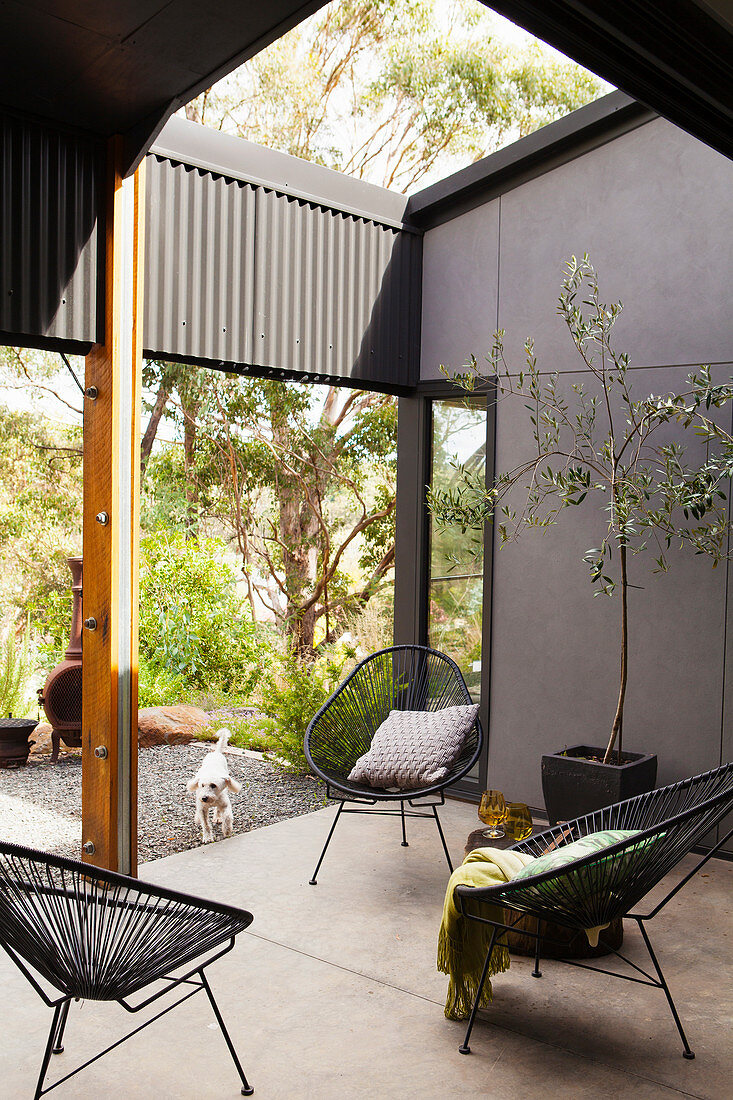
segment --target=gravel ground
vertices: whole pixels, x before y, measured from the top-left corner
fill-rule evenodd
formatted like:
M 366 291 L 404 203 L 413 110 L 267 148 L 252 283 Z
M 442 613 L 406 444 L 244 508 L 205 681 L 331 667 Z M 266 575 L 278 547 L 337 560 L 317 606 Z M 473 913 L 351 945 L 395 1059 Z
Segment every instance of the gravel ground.
M 0 836 L 5 840 L 78 858 L 81 840 L 81 757 L 79 753 L 63 755 L 55 766 L 48 757 L 38 757 L 22 769 L 0 769 Z M 197 770 L 207 746 L 197 744 L 139 750 L 139 850 L 141 863 L 200 845 L 200 831 L 193 826 L 194 798 L 186 789 L 186 782 Z M 309 776 L 298 776 L 254 757 L 227 753 L 231 775 L 242 783 L 242 793 L 232 796 L 235 833 L 242 833 L 324 807 L 325 785 Z

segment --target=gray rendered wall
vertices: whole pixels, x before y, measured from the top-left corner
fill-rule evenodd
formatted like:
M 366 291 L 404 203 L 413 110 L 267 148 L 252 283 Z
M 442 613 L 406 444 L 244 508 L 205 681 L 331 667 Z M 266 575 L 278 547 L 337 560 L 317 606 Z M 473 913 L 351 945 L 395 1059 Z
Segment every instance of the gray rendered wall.
M 733 376 L 733 330 L 729 300 L 733 249 L 733 164 L 664 120 L 655 120 L 426 233 L 424 240 L 422 379 L 436 378 L 441 361 L 456 370 L 471 352 L 484 355 L 497 325 L 505 329 L 509 361 L 522 366 L 524 338 L 532 334 L 541 366 L 568 372 L 568 387 L 578 367 L 577 354 L 555 309 L 565 259 L 588 251 L 599 273 L 605 299 L 622 299 L 626 310 L 617 325 L 618 346 L 630 353 L 640 392 L 663 390 L 683 381 L 690 365 L 715 362 L 720 378 Z M 561 515 L 558 526 L 543 536 L 532 532 L 494 556 L 488 784 L 541 806 L 540 753 L 580 742 L 603 743 L 617 692 L 619 601 L 593 597 L 582 553 L 597 544 L 604 518 L 582 509 Z M 726 613 L 729 572 L 673 550 L 672 570 L 663 577 L 651 577 L 648 564 L 632 562 L 632 582 L 645 588 L 632 594 L 631 621 L 632 670 L 626 712 L 625 742 L 628 749 L 658 751 L 660 783 L 712 767 L 733 754 L 732 612 Z M 526 451 L 527 415 L 521 405 L 501 404 L 497 415 L 496 470 L 508 469 Z

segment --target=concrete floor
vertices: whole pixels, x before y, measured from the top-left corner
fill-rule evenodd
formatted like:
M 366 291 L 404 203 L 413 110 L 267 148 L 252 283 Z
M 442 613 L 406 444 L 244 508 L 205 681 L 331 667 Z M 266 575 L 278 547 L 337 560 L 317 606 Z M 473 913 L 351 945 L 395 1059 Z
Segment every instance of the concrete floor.
M 241 936 L 234 952 L 208 973 L 252 1084 L 261 1100 L 380 1098 L 497 1097 L 530 1100 L 636 1097 L 652 1100 L 684 1096 L 724 1099 L 733 1098 L 733 1056 L 730 906 L 733 864 L 712 860 L 650 927 L 697 1059 L 686 1061 L 662 992 L 547 961 L 542 980 L 530 978 L 531 961 L 515 958 L 510 972 L 496 979 L 494 1006 L 478 1018 L 469 1058 L 456 1052 L 465 1027 L 442 1016 L 446 979 L 435 971 L 435 945 L 447 873 L 435 827 L 428 821 L 408 822 L 409 849 L 400 847 L 399 823 L 383 818 L 342 817 L 315 888 L 307 883 L 333 814 L 331 808 L 144 865 L 142 878 L 248 908 L 256 915 L 251 931 Z M 57 1090 L 57 1097 L 218 1100 L 239 1095 L 236 1076 L 205 999 L 199 995 Z M 4 1009 L 0 1061 L 0 1097 L 30 1097 L 51 1016 L 5 957 L 0 962 Z M 52 1081 L 131 1027 L 130 1017 L 115 1006 L 86 1003 L 71 1010 L 64 1054 L 51 1060 Z M 448 843 L 456 861 L 476 821 L 475 808 L 452 801 L 442 814 Z M 643 947 L 635 930 L 627 928 L 626 953 L 643 964 Z

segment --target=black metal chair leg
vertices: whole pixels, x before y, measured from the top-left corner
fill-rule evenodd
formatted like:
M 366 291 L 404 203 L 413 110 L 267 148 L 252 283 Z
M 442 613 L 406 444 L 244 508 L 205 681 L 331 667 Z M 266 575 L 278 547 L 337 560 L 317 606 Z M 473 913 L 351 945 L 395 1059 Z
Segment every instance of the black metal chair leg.
M 469 1042 L 470 1037 L 481 998 L 483 988 L 488 972 L 491 957 L 497 937 L 497 929 L 493 928 L 491 937 L 476 996 L 469 1019 L 468 1025 L 463 1044 L 458 1048 L 460 1053 L 466 1055 L 471 1053 Z
M 636 918 L 641 933 L 648 951 L 649 955 L 657 973 L 660 985 L 664 992 L 684 1047 L 683 1057 L 690 1060 L 696 1057 L 690 1047 L 670 991 L 650 942 L 648 935 L 641 919 Z
M 452 873 L 454 869 L 447 846 L 436 806 L 433 806 L 433 811 L 443 848 L 450 871 Z
M 64 1032 L 68 1016 L 71 1000 L 66 1000 L 63 1004 L 61 1013 L 52 1048 L 52 1054 L 57 1055 L 64 1052 L 63 1040 Z
M 403 837 L 401 846 L 409 846 L 406 837 L 405 809 L 404 802 L 402 800 L 400 804 L 401 808 L 402 833 L 402 837 Z
M 538 978 L 542 976 L 542 972 L 540 968 L 541 938 L 542 926 L 542 920 L 538 918 L 537 923 L 537 935 L 535 955 L 534 968 L 531 973 L 533 977 Z
M 241 1094 L 247 1096 L 252 1095 L 255 1089 L 249 1084 L 234 1047 L 209 984 L 202 969 L 199 973 L 206 992 L 218 1023 L 242 1083 Z
M 65 1003 L 68 1007 L 68 1001 L 59 1003 L 55 1007 L 41 1066 L 34 1096 L 34 1100 L 38 1100 L 43 1094 L 43 1085 L 51 1057 L 54 1040 L 57 1033 L 61 1016 Z
M 317 885 L 317 875 L 323 861 L 327 849 L 329 845 L 336 826 L 344 806 L 344 802 L 340 802 L 338 808 L 336 815 L 333 822 L 321 854 L 312 877 L 308 883 L 312 885 Z

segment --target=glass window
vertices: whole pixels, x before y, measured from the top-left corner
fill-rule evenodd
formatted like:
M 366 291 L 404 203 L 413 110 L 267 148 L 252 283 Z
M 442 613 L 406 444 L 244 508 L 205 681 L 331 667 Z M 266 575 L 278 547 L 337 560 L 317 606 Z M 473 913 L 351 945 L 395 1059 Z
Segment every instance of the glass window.
M 430 528 L 428 630 L 428 645 L 452 657 L 459 666 L 475 702 L 481 702 L 484 549 L 482 533 L 469 531 L 462 533 L 458 527 L 439 528 L 431 521 Z M 487 404 L 485 398 L 477 398 L 468 404 L 462 397 L 432 401 L 431 483 L 434 488 L 447 489 L 457 482 L 456 463 L 461 464 L 481 475 L 485 474 L 487 439 Z

